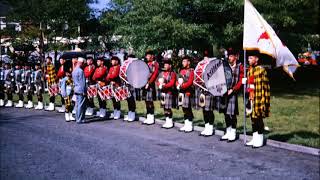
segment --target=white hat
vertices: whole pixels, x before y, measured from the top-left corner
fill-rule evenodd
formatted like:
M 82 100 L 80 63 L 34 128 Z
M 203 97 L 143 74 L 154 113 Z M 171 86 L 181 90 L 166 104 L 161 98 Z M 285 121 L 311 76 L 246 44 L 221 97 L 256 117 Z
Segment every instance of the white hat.
M 84 58 L 80 57 L 78 57 L 78 62 L 82 62 L 85 63 L 86 61 Z

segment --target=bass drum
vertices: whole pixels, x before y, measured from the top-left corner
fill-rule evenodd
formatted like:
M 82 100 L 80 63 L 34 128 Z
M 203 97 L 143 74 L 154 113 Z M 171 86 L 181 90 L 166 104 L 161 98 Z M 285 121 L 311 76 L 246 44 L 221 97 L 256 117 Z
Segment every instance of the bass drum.
M 150 71 L 148 65 L 143 61 L 136 58 L 130 58 L 124 62 L 120 69 L 120 77 L 121 79 L 135 88 L 141 88 L 145 86 L 147 84 L 149 76 L 150 76 Z
M 224 61 L 216 58 L 207 58 L 199 62 L 195 70 L 195 77 L 194 84 L 199 87 L 205 90 L 210 92 L 213 96 L 223 96 L 227 91 L 231 81 L 232 81 L 232 71 L 230 74 L 230 69 L 225 70 L 225 66 Z M 227 72 L 227 77 L 226 75 Z

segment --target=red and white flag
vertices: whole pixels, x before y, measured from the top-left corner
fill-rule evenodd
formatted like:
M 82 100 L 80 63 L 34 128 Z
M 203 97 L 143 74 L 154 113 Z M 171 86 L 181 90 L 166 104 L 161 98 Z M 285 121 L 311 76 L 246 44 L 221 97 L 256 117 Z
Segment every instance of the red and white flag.
M 259 50 L 261 54 L 266 54 L 273 57 L 276 61 L 277 67 L 283 66 L 284 70 L 291 76 L 293 77 L 293 74 L 299 65 L 295 57 L 290 51 L 283 43 L 276 34 L 272 28 L 259 13 L 252 4 L 249 0 L 245 0 L 244 19 L 243 50 Z

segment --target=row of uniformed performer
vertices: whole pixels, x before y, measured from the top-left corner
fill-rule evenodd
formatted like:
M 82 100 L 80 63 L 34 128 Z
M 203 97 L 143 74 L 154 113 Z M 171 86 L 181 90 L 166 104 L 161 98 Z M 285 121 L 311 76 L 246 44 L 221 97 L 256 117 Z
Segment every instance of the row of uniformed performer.
M 172 62 L 169 60 L 164 61 L 164 71 L 159 74 L 159 65 L 154 59 L 154 55 L 152 51 L 146 52 L 146 57 L 151 74 L 148 83 L 144 89 L 144 93 L 147 113 L 147 117 L 143 124 L 154 124 L 154 106 L 153 102 L 156 98 L 156 89 L 158 88 L 161 92 L 161 105 L 164 110 L 166 121 L 162 127 L 171 129 L 174 125 L 172 117 L 172 109 L 177 105 L 181 105 L 184 115 L 184 125 L 180 130 L 186 132 L 190 132 L 194 129 L 192 123 L 193 117 L 192 108 L 194 104 L 202 107 L 203 115 L 205 123 L 205 129 L 199 134 L 205 136 L 213 136 L 214 110 L 224 113 L 226 126 L 226 133 L 221 139 L 231 142 L 236 139 L 236 131 L 238 108 L 237 96 L 241 88 L 241 82 L 243 75 L 243 66 L 237 62 L 238 57 L 238 53 L 231 50 L 228 54 L 228 62 L 226 65 L 232 69 L 232 84 L 226 95 L 221 98 L 216 98 L 209 93 L 201 90 L 195 90 L 193 83 L 194 75 L 194 71 L 190 66 L 190 58 L 186 57 L 182 58 L 182 68 L 177 75 L 172 69 Z M 264 129 L 263 118 L 268 117 L 270 109 L 270 90 L 267 77 L 266 72 L 262 67 L 258 65 L 259 59 L 259 55 L 249 54 L 249 60 L 250 68 L 248 74 L 248 85 L 249 98 L 253 106 L 251 115 L 253 132 L 253 139 L 247 145 L 260 148 L 263 144 L 263 131 Z M 98 59 L 96 69 L 94 66 L 91 58 L 88 58 L 87 66 L 84 69 L 84 75 L 87 85 L 96 84 L 100 86 L 112 85 L 114 87 L 118 87 L 124 84 L 129 87 L 129 85 L 121 81 L 119 77 L 120 63 L 118 57 L 112 57 L 111 62 L 112 65 L 108 71 L 103 59 Z M 66 75 L 62 80 L 61 94 L 66 101 L 66 121 L 72 120 L 70 98 L 71 100 L 70 88 L 72 88 L 72 83 L 70 73 L 71 69 L 65 66 L 64 71 Z M 16 86 L 15 82 L 18 66 L 14 72 L 7 64 L 3 69 L 5 73 L 1 83 L 8 87 Z M 135 119 L 135 101 L 133 95 L 127 99 L 129 110 L 128 116 L 123 120 L 132 121 Z M 47 58 L 47 76 L 48 84 L 54 85 L 55 74 L 51 69 L 50 58 Z M 119 119 L 121 107 L 119 101 L 112 99 L 114 110 L 112 118 Z M 106 117 L 106 101 L 101 99 L 98 95 L 100 110 L 97 115 L 101 117 Z M 90 108 L 94 107 L 92 98 L 81 99 L 80 104 L 88 104 Z M 12 99 L 12 90 L 6 87 L 6 91 L 8 98 L 8 104 Z M 87 94 L 82 87 L 82 93 L 73 93 L 83 97 Z M 84 122 L 84 114 L 80 112 L 80 118 L 79 122 Z M 80 72 L 83 65 L 76 65 Z M 42 98 L 42 97 L 38 101 L 39 106 Z M 50 97 L 50 103 L 53 103 Z M 28 70 L 27 66 L 24 70 Z M 13 79 L 9 79 L 12 75 Z M 132 92 L 135 90 L 130 88 Z
M 226 95 L 221 98 L 217 98 L 211 95 L 210 93 L 199 88 L 195 88 L 193 84 L 194 74 L 194 70 L 190 66 L 190 58 L 186 56 L 182 58 L 182 68 L 177 76 L 171 69 L 171 61 L 164 61 L 164 71 L 157 75 L 159 71 L 159 66 L 153 57 L 154 57 L 152 52 L 147 52 L 146 57 L 151 73 L 149 81 L 145 88 L 145 96 L 147 113 L 147 117 L 143 124 L 154 124 L 154 108 L 153 101 L 155 98 L 155 90 L 154 83 L 161 92 L 161 105 L 164 109 L 164 113 L 167 121 L 164 123 L 163 128 L 173 128 L 172 111 L 172 107 L 177 103 L 175 98 L 172 96 L 178 96 L 178 105 L 182 106 L 184 117 L 184 126 L 179 130 L 186 132 L 191 132 L 193 129 L 193 122 L 192 124 L 193 117 L 192 108 L 194 105 L 202 107 L 203 116 L 205 123 L 205 129 L 199 134 L 205 136 L 212 136 L 214 132 L 213 123 L 214 125 L 214 110 L 224 113 L 226 125 L 226 133 L 220 140 L 228 140 L 230 143 L 236 139 L 236 129 L 238 110 L 237 96 L 241 88 L 241 81 L 243 77 L 243 66 L 237 61 L 238 57 L 238 52 L 231 50 L 230 49 L 227 64 L 232 70 L 232 84 Z M 178 94 L 174 92 L 176 88 L 178 90 Z M 158 81 L 155 84 L 155 82 L 158 75 Z
M 14 107 L 20 108 L 24 107 L 29 109 L 33 107 L 33 94 L 37 95 L 38 100 L 38 104 L 35 109 L 43 109 L 42 96 L 42 92 L 44 87 L 43 84 L 43 76 L 41 68 L 41 62 L 34 63 L 34 69 L 29 62 L 21 63 L 23 62 L 17 62 L 14 64 L 14 68 L 12 68 L 10 63 L 6 63 L 3 65 L 1 65 L 0 74 L 1 91 L 0 94 L 0 106 L 13 107 L 13 93 L 16 93 L 18 96 L 18 102 Z M 24 99 L 25 95 L 27 98 L 27 104 L 24 104 Z M 7 101 L 4 105 L 5 99 L 5 93 L 7 96 Z

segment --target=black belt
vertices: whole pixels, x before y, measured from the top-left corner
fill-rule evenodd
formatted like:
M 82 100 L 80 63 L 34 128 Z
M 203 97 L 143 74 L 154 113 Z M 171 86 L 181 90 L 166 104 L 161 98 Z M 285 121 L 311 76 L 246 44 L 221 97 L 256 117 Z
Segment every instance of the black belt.
M 78 95 L 84 96 L 84 93 L 76 93 L 76 92 L 73 94 Z

